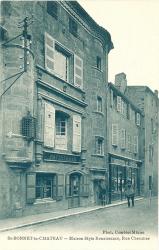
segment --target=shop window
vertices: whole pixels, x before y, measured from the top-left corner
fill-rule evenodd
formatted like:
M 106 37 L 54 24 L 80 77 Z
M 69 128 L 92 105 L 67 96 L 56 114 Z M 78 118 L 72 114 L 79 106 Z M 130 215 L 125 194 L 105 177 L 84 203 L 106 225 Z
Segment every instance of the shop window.
M 102 112 L 102 98 L 98 96 L 97 99 L 97 110 L 98 112 Z
M 96 59 L 96 65 L 97 69 L 101 70 L 101 57 L 97 56 Z
M 36 177 L 36 199 L 53 198 L 53 180 L 54 176 L 49 174 L 37 174 Z
M 72 34 L 76 37 L 78 36 L 78 28 L 77 24 L 74 19 L 70 18 L 69 19 L 69 32 Z
M 47 1 L 47 13 L 56 19 L 58 18 L 58 6 L 57 2 L 53 1 Z
M 66 115 L 61 112 L 56 112 L 55 120 L 56 128 L 55 146 L 56 149 L 65 150 L 67 150 L 67 119 L 68 119 Z
M 95 154 L 99 155 L 103 155 L 104 153 L 104 139 L 99 137 L 97 137 L 96 140 L 95 150 Z

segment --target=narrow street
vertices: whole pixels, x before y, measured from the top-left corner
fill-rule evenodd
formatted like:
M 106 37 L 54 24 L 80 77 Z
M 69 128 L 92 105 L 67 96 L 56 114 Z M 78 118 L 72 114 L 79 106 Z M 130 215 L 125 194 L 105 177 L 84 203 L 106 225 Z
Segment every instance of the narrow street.
M 157 219 L 157 199 L 152 199 L 151 206 L 148 200 L 137 201 L 134 208 L 128 208 L 126 204 L 88 213 L 70 217 L 47 223 L 19 229 L 7 233 L 7 236 L 14 237 L 18 239 L 16 247 L 23 243 L 23 248 L 21 250 L 25 249 L 25 246 L 32 242 L 32 244 L 38 243 L 38 246 L 42 247 L 44 243 L 48 245 L 46 250 L 50 249 L 51 244 L 57 247 L 53 249 L 67 250 L 80 249 L 84 250 L 91 249 L 103 249 L 103 243 L 108 250 L 112 249 L 125 250 L 157 250 L 157 230 L 158 226 Z M 29 237 L 34 236 L 35 240 L 25 241 L 25 237 L 21 242 L 18 237 L 24 236 Z M 16 244 L 11 239 L 9 243 Z M 6 250 L 13 250 L 16 248 L 8 249 Z

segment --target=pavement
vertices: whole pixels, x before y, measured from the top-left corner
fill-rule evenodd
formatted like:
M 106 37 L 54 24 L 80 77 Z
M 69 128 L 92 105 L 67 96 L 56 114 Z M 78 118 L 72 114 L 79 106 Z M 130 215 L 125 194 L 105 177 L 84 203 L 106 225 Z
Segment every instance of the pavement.
M 85 207 L 81 207 L 65 210 L 53 212 L 37 214 L 35 215 L 31 215 L 23 217 L 15 218 L 9 218 L 0 220 L 0 232 L 4 232 L 9 231 L 20 228 L 31 226 L 48 222 L 50 222 L 72 216 L 77 215 L 88 213 L 95 211 L 112 207 L 117 206 L 123 205 L 127 203 L 127 201 L 123 200 L 125 201 L 118 201 L 111 203 L 113 204 L 108 204 L 104 206 L 97 206 Z M 139 201 L 145 199 L 142 197 L 138 198 L 136 198 L 135 201 Z

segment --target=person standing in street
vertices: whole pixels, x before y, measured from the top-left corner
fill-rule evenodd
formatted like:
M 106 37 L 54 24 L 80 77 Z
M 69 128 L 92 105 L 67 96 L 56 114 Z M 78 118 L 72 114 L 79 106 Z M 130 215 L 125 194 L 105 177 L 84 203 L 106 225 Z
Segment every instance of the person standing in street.
M 127 182 L 125 186 L 125 194 L 127 198 L 128 203 L 128 207 L 130 207 L 130 199 L 132 202 L 132 207 L 134 207 L 134 202 L 135 192 L 134 187 L 131 182 L 131 180 L 127 180 Z

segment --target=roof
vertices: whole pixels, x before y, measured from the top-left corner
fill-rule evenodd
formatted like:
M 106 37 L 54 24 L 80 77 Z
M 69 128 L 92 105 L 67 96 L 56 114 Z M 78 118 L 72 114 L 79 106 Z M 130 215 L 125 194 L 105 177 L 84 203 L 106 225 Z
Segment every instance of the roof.
M 67 4 L 73 9 L 75 13 L 91 27 L 102 40 L 102 41 L 108 45 L 108 52 L 112 49 L 114 48 L 110 33 L 104 28 L 97 24 L 95 21 L 84 9 L 77 1 L 66 1 Z
M 143 116 L 145 115 L 143 113 L 131 100 L 124 94 L 116 87 L 115 86 L 113 83 L 109 82 L 108 85 L 111 89 L 115 90 L 116 93 L 120 96 L 127 102 L 139 113 Z

